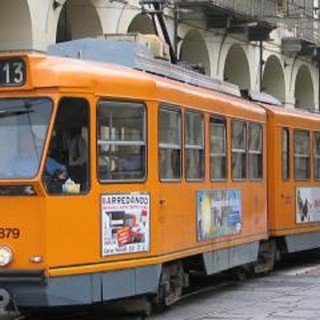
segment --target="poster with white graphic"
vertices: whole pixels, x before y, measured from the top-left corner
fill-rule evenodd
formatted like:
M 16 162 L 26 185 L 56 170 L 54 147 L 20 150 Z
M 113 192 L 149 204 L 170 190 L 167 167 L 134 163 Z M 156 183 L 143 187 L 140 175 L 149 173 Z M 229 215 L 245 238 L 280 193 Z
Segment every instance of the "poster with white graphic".
M 198 240 L 205 240 L 227 235 L 236 234 L 241 233 L 242 227 L 241 197 L 241 190 L 202 190 L 197 192 L 197 209 L 198 231 Z
M 296 189 L 296 223 L 306 223 L 311 222 L 320 221 L 320 188 L 316 187 L 310 188 L 302 187 Z
M 150 195 L 146 193 L 122 193 L 120 194 L 107 194 L 101 195 L 101 205 L 102 241 L 102 256 L 142 252 L 149 250 L 150 218 Z

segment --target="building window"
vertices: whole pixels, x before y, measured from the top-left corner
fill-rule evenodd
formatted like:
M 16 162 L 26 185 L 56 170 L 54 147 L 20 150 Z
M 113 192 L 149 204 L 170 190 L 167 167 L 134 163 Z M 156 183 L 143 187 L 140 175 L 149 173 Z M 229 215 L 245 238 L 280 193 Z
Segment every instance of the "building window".
M 314 135 L 314 179 L 316 180 L 320 180 L 320 132 L 315 132 Z
M 211 180 L 225 180 L 227 176 L 227 157 L 226 124 L 226 120 L 222 118 L 216 117 L 211 117 L 210 120 L 210 169 Z
M 236 180 L 241 180 L 246 179 L 246 148 L 247 150 L 246 141 L 247 141 L 246 136 L 246 123 L 242 121 L 237 120 L 233 120 L 232 123 L 232 178 Z
M 250 123 L 248 129 L 248 134 L 249 138 L 248 145 L 248 151 L 249 163 L 248 168 L 249 178 L 253 180 L 262 179 L 263 175 L 263 151 L 262 153 L 263 138 L 262 125 L 254 123 Z
M 204 122 L 203 115 L 199 113 L 187 111 L 185 118 L 185 153 L 186 175 L 186 180 L 196 180 L 203 179 L 204 175 Z
M 289 135 L 289 131 L 287 128 L 283 128 L 282 131 L 282 179 L 284 180 L 288 180 L 290 177 L 290 152 Z
M 302 180 L 309 179 L 310 177 L 310 144 L 309 133 L 308 131 L 296 130 L 294 133 L 294 149 L 295 171 L 295 178 L 298 180 Z
M 181 179 L 181 114 L 179 109 L 175 108 L 169 108 L 162 106 L 159 111 L 159 145 L 158 143 L 159 151 L 159 172 L 160 180 L 164 181 L 171 180 L 177 180 Z
M 109 181 L 129 181 L 144 180 L 146 175 L 146 112 L 144 104 L 135 102 L 104 101 L 100 101 L 98 107 L 98 174 L 100 180 Z

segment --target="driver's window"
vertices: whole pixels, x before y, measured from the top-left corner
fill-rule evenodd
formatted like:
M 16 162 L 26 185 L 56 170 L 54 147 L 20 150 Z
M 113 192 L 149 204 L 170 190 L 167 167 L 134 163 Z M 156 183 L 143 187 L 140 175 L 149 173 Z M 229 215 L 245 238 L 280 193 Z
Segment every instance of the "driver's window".
M 49 193 L 60 194 L 73 193 L 80 193 L 88 191 L 89 187 L 89 131 L 89 106 L 86 100 L 78 98 L 63 98 L 60 102 L 51 138 L 45 167 L 44 178 L 46 189 Z

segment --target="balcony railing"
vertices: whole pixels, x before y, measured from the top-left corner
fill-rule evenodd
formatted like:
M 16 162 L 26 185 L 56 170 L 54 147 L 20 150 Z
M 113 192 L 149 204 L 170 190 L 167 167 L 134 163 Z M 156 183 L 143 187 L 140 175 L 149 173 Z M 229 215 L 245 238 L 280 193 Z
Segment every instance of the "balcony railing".
M 314 7 L 314 0 L 295 0 L 293 1 L 283 1 L 283 6 L 278 7 L 277 13 L 278 21 L 281 19 L 281 24 L 285 26 L 292 34 L 293 37 L 299 38 L 318 44 L 320 43 L 319 24 L 319 9 Z
M 208 6 L 215 7 L 227 10 L 237 15 L 241 15 L 248 18 L 253 19 L 259 19 L 259 20 L 265 16 L 274 16 L 276 12 L 276 2 L 271 0 L 176 0 L 175 2 L 181 5 L 187 4 L 188 5 L 194 4 L 195 6 L 200 4 L 204 4 Z
M 226 9 L 228 9 L 236 13 L 256 19 L 263 20 L 265 16 L 271 16 L 275 15 L 276 11 L 276 2 L 269 0 L 211 0 L 212 4 L 220 7 Z
M 320 9 L 314 7 L 314 0 L 285 0 L 281 1 L 275 0 L 172 0 L 179 5 L 197 6 L 202 5 L 209 6 L 212 13 L 215 9 L 222 14 L 229 11 L 230 15 L 241 16 L 249 21 L 256 20 L 270 23 L 273 25 L 279 25 L 280 28 L 286 28 L 288 32 L 286 32 L 294 37 L 303 39 L 320 45 L 320 29 L 319 20 Z

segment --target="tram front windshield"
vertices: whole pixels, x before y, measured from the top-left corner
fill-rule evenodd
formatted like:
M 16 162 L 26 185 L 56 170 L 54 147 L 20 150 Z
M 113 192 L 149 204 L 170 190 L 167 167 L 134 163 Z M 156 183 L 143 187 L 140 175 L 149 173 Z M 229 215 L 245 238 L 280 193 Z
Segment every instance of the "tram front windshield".
M 52 109 L 52 101 L 46 98 L 13 98 L 11 99 L 0 99 L 0 179 L 25 179 L 34 177 L 37 173 L 39 168 L 41 156 L 43 152 L 44 144 Z

